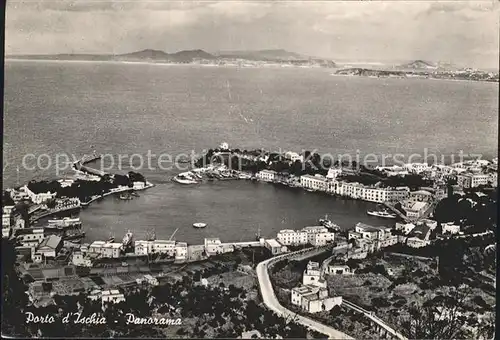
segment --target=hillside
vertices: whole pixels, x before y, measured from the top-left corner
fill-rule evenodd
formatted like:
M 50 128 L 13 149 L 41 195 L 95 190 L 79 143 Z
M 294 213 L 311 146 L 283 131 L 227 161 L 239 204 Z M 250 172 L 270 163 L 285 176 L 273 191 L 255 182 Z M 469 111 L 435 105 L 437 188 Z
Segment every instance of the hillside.
M 306 60 L 310 59 L 310 57 L 287 51 L 283 49 L 276 49 L 272 50 L 267 50 L 245 51 L 226 51 L 218 52 L 217 55 L 222 58 L 237 58 L 251 60 Z
M 432 63 L 421 60 L 416 60 L 409 63 L 398 66 L 398 68 L 403 69 L 435 69 L 438 67 L 437 66 L 432 64 Z

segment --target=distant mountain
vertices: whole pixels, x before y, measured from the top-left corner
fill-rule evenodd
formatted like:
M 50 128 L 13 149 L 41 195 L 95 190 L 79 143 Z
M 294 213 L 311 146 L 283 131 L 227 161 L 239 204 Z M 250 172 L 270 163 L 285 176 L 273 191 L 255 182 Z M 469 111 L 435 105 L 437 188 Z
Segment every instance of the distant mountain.
M 271 49 L 269 50 L 243 51 L 226 51 L 218 52 L 217 56 L 224 58 L 237 58 L 251 60 L 307 60 L 311 58 L 294 52 L 290 52 L 283 49 Z
M 428 62 L 421 60 L 416 60 L 409 63 L 401 65 L 398 66 L 399 69 L 435 69 L 438 67 L 437 66 L 429 62 Z
M 214 55 L 200 49 L 194 50 L 185 50 L 170 54 L 160 50 L 149 49 L 117 55 L 105 54 L 101 55 L 97 54 L 70 54 L 48 55 L 19 55 L 7 56 L 7 58 L 26 59 L 57 60 L 107 61 L 143 61 L 173 63 L 196 63 L 220 65 L 239 63 L 242 61 L 235 61 L 235 59 L 246 60 L 251 64 L 257 65 L 262 63 L 279 64 L 287 66 L 306 66 L 326 67 L 331 68 L 336 66 L 334 62 L 330 60 L 305 56 L 292 52 L 281 49 L 273 50 L 245 51 L 230 51 L 221 53 Z

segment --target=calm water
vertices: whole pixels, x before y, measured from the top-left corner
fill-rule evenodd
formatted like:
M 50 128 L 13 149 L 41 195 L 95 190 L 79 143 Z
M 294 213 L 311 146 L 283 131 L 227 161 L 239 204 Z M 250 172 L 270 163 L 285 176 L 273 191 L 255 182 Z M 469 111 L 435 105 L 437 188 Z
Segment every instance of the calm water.
M 79 155 L 90 151 L 91 146 L 101 153 L 118 154 L 177 153 L 203 150 L 224 141 L 241 148 L 259 148 L 292 150 L 315 149 L 335 155 L 347 153 L 423 153 L 423 147 L 439 155 L 457 152 L 496 154 L 498 134 L 498 84 L 473 82 L 332 77 L 327 70 L 305 69 L 249 69 L 72 62 L 7 62 L 5 69 L 4 149 L 4 188 L 17 183 L 16 169 L 25 154 L 62 153 Z M 168 237 L 178 227 L 176 239 L 199 243 L 205 235 L 219 236 L 225 240 L 249 239 L 259 226 L 265 236 L 285 227 L 297 228 L 315 222 L 319 215 L 327 213 L 340 225 L 347 227 L 359 221 L 378 224 L 387 222 L 366 216 L 367 203 L 342 200 L 260 184 L 241 182 L 227 182 L 185 188 L 169 181 L 175 170 L 141 170 L 157 186 L 132 201 L 121 201 L 110 198 L 91 206 L 81 214 L 91 239 L 102 238 L 113 232 L 118 238 L 129 228 L 139 234 L 154 227 L 158 237 Z M 54 176 L 54 169 L 29 171 L 20 167 L 19 182 Z M 190 224 L 197 221 L 208 222 L 209 228 L 194 231 Z

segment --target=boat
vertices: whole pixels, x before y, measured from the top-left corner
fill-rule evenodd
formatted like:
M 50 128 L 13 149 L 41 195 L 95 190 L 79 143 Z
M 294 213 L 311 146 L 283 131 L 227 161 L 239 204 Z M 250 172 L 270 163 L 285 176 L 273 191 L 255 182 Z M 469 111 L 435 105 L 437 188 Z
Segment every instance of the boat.
M 153 231 L 147 233 L 147 241 L 155 241 L 156 239 L 156 235 L 155 230 L 151 230 Z
M 325 227 L 333 231 L 337 232 L 341 231 L 340 227 L 328 219 L 328 215 L 327 216 L 326 214 L 324 218 L 320 218 L 318 221 L 320 225 Z
M 387 218 L 394 219 L 398 216 L 396 214 L 390 213 L 386 211 L 367 211 L 367 214 L 373 216 L 383 218 Z
M 64 240 L 76 240 L 81 239 L 85 237 L 85 231 L 81 230 L 67 230 L 62 238 Z
M 122 200 L 131 200 L 134 198 L 130 196 L 132 195 L 123 193 L 121 194 L 120 194 L 119 198 Z
M 194 222 L 193 227 L 198 228 L 204 228 L 208 225 L 205 223 L 195 223 Z
M 114 242 L 115 238 L 111 233 L 110 235 L 106 242 L 109 243 L 110 243 Z
M 129 230 L 125 235 L 122 241 L 123 246 L 127 246 L 131 244 L 133 236 L 133 233 Z
M 82 223 L 79 217 L 75 218 L 65 217 L 61 219 L 49 219 L 48 222 L 48 226 L 49 228 L 53 227 L 62 228 L 72 226 L 80 226 Z
M 193 178 L 189 172 L 184 172 L 186 173 L 182 173 L 174 177 L 173 180 L 181 184 L 197 184 L 198 182 Z

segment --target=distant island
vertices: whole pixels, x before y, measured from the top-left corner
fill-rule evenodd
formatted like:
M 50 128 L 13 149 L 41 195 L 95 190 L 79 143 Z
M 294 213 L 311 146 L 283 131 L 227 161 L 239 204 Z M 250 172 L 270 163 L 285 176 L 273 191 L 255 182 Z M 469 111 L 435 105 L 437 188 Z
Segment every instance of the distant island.
M 123 54 L 67 54 L 45 55 L 10 55 L 5 57 L 8 59 L 52 60 L 99 61 L 116 61 L 139 62 L 164 63 L 186 64 L 225 65 L 248 66 L 276 65 L 283 66 L 324 67 L 332 68 L 337 66 L 332 60 L 305 56 L 281 49 L 273 50 L 243 51 L 228 51 L 212 54 L 200 49 L 194 50 L 184 50 L 174 53 L 167 53 L 160 50 L 146 49 L 144 50 Z
M 499 72 L 490 72 L 469 68 L 460 68 L 448 63 L 439 63 L 435 64 L 421 60 L 416 60 L 409 63 L 380 69 L 353 67 L 344 68 L 336 71 L 333 75 L 352 76 L 379 77 L 404 78 L 421 78 L 476 81 L 499 82 Z

